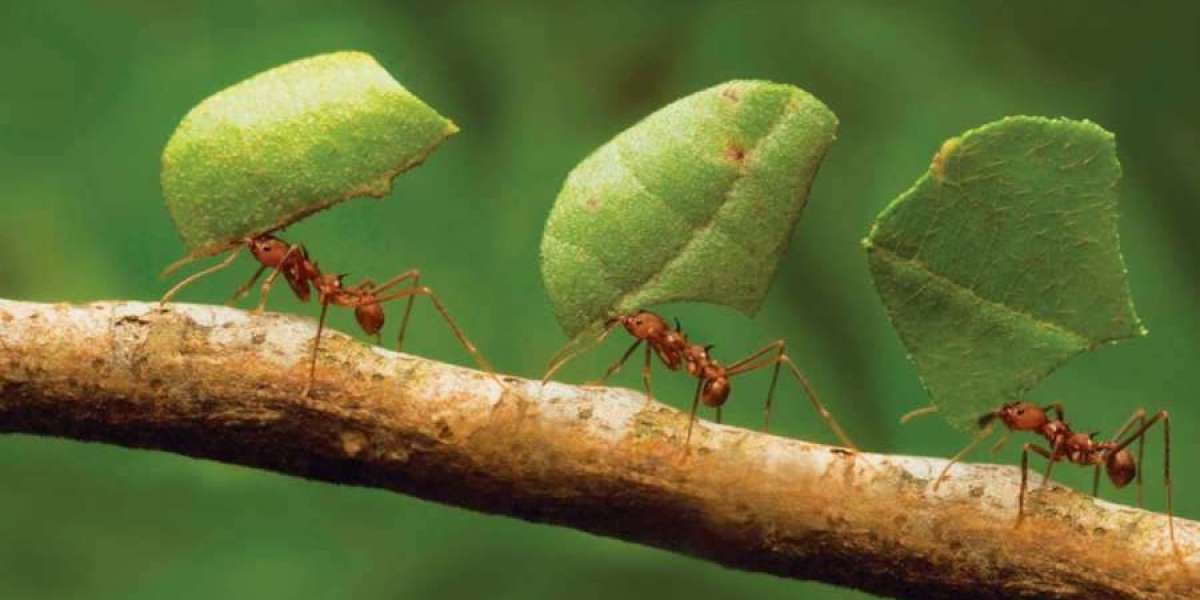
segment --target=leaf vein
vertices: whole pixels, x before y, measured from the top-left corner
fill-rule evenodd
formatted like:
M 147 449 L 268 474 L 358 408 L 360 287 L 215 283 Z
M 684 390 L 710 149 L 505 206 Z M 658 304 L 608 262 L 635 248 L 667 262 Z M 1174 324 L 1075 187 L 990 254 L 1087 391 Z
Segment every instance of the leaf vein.
M 653 285 L 680 260 L 687 256 L 690 248 L 715 225 L 719 216 L 731 200 L 739 183 L 745 179 L 749 172 L 743 169 L 738 171 L 725 192 L 721 201 L 705 221 L 693 227 L 692 234 L 675 255 L 667 259 L 663 264 L 641 283 L 631 288 L 620 296 L 613 304 L 614 307 L 622 306 L 631 299 Z M 753 160 L 761 146 L 777 132 L 789 115 L 796 111 L 788 109 L 793 105 L 790 100 L 782 105 L 780 113 L 770 127 L 755 143 L 747 154 L 747 160 Z
M 1032 314 L 1001 302 L 984 297 L 975 289 L 967 285 L 962 284 L 932 269 L 929 264 L 914 257 L 907 257 L 881 245 L 873 244 L 871 250 L 880 253 L 880 256 L 894 263 L 904 263 L 916 268 L 927 275 L 932 279 L 968 294 L 973 299 L 980 303 L 1004 313 L 1019 317 L 1038 327 L 1068 339 L 1080 347 L 1090 349 L 1095 345 L 1089 337 L 1077 331 L 1058 323 L 1040 318 Z

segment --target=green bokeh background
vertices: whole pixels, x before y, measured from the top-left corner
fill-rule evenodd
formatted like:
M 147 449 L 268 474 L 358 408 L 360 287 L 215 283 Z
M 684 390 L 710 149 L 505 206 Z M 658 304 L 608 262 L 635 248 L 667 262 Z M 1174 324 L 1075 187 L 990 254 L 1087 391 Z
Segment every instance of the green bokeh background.
M 487 3 L 218 2 L 207 5 L 125 0 L 112 2 L 5 2 L 0 29 L 0 297 L 44 301 L 156 298 L 166 287 L 156 272 L 183 253 L 160 197 L 158 155 L 180 117 L 203 97 L 260 70 L 303 56 L 341 48 L 369 51 L 407 87 L 463 127 L 424 166 L 402 177 L 387 200 L 356 200 L 288 229 L 288 239 L 303 240 L 324 265 L 379 279 L 418 265 L 484 351 L 505 371 L 536 376 L 563 340 L 541 288 L 536 257 L 542 224 L 565 173 L 588 152 L 643 115 L 682 95 L 732 78 L 763 78 L 800 85 L 829 104 L 843 124 L 765 307 L 754 320 L 715 306 L 671 306 L 693 336 L 718 343 L 718 356 L 732 358 L 782 336 L 853 436 L 869 449 L 948 456 L 966 441 L 935 416 L 900 428 L 897 417 L 926 399 L 872 288 L 859 242 L 877 211 L 916 180 L 944 138 L 1011 113 L 1090 118 L 1116 133 L 1123 167 L 1121 228 L 1135 299 L 1152 335 L 1078 358 L 1035 391 L 1037 401 L 1062 400 L 1078 428 L 1110 431 L 1138 406 L 1172 411 L 1178 513 L 1200 519 L 1200 422 L 1195 401 L 1200 343 L 1200 237 L 1191 232 L 1200 218 L 1200 36 L 1200 3 L 1172 3 L 1153 10 L 1120 3 L 829 2 L 772 4 L 647 2 L 569 6 Z M 169 455 L 21 436 L 0 437 L 0 598 L 318 597 L 322 598 L 863 597 L 860 593 L 729 570 L 692 559 L 566 530 L 470 513 L 384 492 L 338 487 Z M 418 311 L 408 350 L 440 359 L 470 363 L 426 305 Z M 829 441 L 795 388 L 787 388 L 773 420 L 782 434 Z M 740 383 L 726 415 L 732 424 L 758 425 L 766 376 Z M 252 268 L 244 258 L 236 267 L 184 292 L 184 301 L 220 302 Z M 562 374 L 575 382 L 594 376 L 624 345 L 617 339 Z M 1162 508 L 1160 438 L 1149 446 L 1147 503 Z M 664 402 L 684 407 L 691 391 L 683 377 L 661 374 L 656 389 Z M 274 309 L 315 315 L 314 309 L 275 295 Z M 1059 480 L 1086 488 L 1087 472 L 1063 467 Z M 1131 503 L 1134 492 L 1109 490 L 1105 497 Z M 1015 464 L 1017 445 L 1011 444 L 996 460 Z M 334 327 L 354 331 L 349 315 L 336 315 Z M 636 368 L 621 383 L 637 386 Z

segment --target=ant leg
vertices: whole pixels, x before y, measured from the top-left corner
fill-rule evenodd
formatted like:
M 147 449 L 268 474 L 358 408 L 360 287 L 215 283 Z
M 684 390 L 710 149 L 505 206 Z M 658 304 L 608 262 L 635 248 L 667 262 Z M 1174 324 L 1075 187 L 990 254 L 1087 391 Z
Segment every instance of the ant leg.
M 751 366 L 747 366 L 773 351 L 777 351 L 779 355 L 784 353 L 786 344 L 783 340 L 777 340 L 768 344 L 764 347 L 748 356 L 731 364 L 727 369 L 732 374 L 733 371 L 743 372 L 751 371 L 761 367 Z M 772 363 L 768 361 L 759 366 L 764 366 Z
M 159 279 L 164 279 L 170 276 L 183 267 L 195 261 L 199 257 L 187 255 L 171 263 L 162 270 L 159 274 Z M 251 238 L 243 238 L 227 246 L 224 250 L 214 253 L 219 254 L 239 246 L 243 247 L 250 242 Z
M 1164 436 L 1164 483 L 1167 494 L 1169 532 L 1173 548 L 1177 557 L 1181 559 L 1182 555 L 1176 542 L 1173 521 L 1172 492 L 1172 485 L 1170 475 L 1170 437 L 1169 418 L 1166 411 L 1161 411 L 1157 414 L 1162 415 Z
M 756 370 L 768 365 L 782 363 L 786 365 L 805 393 L 816 411 L 830 429 L 839 439 L 843 445 L 854 450 L 858 450 L 857 446 L 851 441 L 837 422 L 825 407 L 817 395 L 815 390 L 805 375 L 786 353 L 786 346 L 783 340 L 777 340 L 749 356 L 731 365 L 727 372 L 729 377 Z M 776 356 L 763 360 L 757 360 L 773 351 L 777 351 Z
M 247 280 L 244 284 L 240 286 L 226 302 L 226 306 L 232 306 L 239 300 L 247 294 L 262 274 L 268 267 L 265 265 L 260 265 L 251 278 Z
M 1039 487 L 1045 487 L 1050 480 L 1050 476 L 1052 468 L 1057 461 L 1061 459 L 1061 449 L 1058 444 L 1052 445 L 1052 457 L 1049 461 L 1041 483 Z M 1043 410 L 1047 412 L 1053 410 L 1059 422 L 1065 422 L 1065 414 L 1062 403 L 1056 401 L 1045 406 Z
M 209 267 L 191 275 L 181 281 L 169 289 L 159 301 L 160 306 L 165 304 L 176 294 L 182 289 L 197 280 L 227 267 L 240 255 L 242 247 L 240 246 L 231 252 L 227 258 L 215 265 Z
M 589 348 L 602 343 L 611 333 L 615 328 L 617 321 L 615 321 L 603 330 L 590 345 L 585 345 L 575 340 L 568 341 L 551 359 L 546 372 L 541 381 L 543 385 L 560 369 L 567 363 Z
M 167 265 L 159 274 L 159 279 L 164 279 L 170 276 L 183 267 L 196 260 L 195 256 L 187 255 Z
M 472 357 L 480 368 L 490 374 L 499 381 L 495 374 L 495 369 L 468 338 L 449 313 L 440 299 L 432 289 L 424 286 L 409 288 L 386 296 L 373 298 L 371 302 L 360 302 L 359 304 L 383 303 L 389 301 L 416 295 L 427 296 L 444 321 L 464 348 Z
M 398 352 L 402 349 L 407 329 L 410 319 L 416 296 L 409 296 L 403 315 L 400 328 L 398 334 L 396 347 Z M 420 270 L 413 269 L 414 275 L 411 287 L 415 288 L 419 287 Z
M 722 423 L 722 408 L 719 406 L 715 408 L 715 421 L 718 425 Z
M 1017 526 L 1019 526 L 1023 517 L 1023 512 L 1024 498 L 1027 484 L 1028 466 L 1028 453 L 1033 445 L 1029 443 L 1023 444 L 1021 459 L 1021 475 L 1018 499 L 1018 509 Z
M 993 425 L 988 425 L 965 447 L 949 459 L 949 460 L 935 480 L 932 489 L 936 492 L 941 483 L 946 477 L 952 466 L 958 462 L 992 434 L 993 430 Z
M 782 362 L 777 361 L 774 366 L 771 381 L 769 385 L 767 397 L 764 408 L 764 420 L 763 433 L 769 432 L 770 414 L 774 395 Z
M 351 287 L 351 289 L 360 290 L 369 290 L 377 292 L 375 282 L 369 278 L 365 278 L 357 284 Z
M 301 251 L 301 247 L 295 244 L 290 246 L 273 271 L 264 281 L 260 289 L 260 300 L 253 312 L 260 313 L 265 309 L 270 291 L 274 283 L 293 254 Z
M 1054 402 L 1045 406 L 1043 410 L 1047 412 L 1051 410 L 1055 411 L 1056 416 L 1059 421 L 1065 421 L 1063 406 L 1061 402 Z
M 597 381 L 597 385 L 603 385 L 609 377 L 616 373 L 638 348 L 644 341 L 639 339 L 634 342 L 622 355 L 619 359 L 610 365 L 605 371 L 601 378 Z
M 1062 457 L 1061 450 L 1061 444 L 1057 442 L 1052 445 L 1051 452 L 1043 478 L 1039 488 L 1044 488 L 1050 480 L 1051 471 L 1055 463 L 1059 461 Z
M 1006 430 L 998 442 L 991 447 L 989 451 L 993 455 L 997 453 L 1002 449 L 1009 439 L 1011 432 Z
M 381 285 L 372 289 L 373 293 L 379 294 L 403 282 L 411 279 L 413 281 L 409 288 L 419 288 L 421 270 L 413 268 L 385 282 Z M 416 299 L 416 294 L 409 296 L 403 315 L 397 339 L 396 351 L 402 351 L 404 341 L 412 310 Z
M 914 418 L 936 413 L 939 408 L 935 405 L 930 405 L 910 411 L 900 417 L 900 422 L 902 425 L 907 423 Z
M 648 342 L 645 347 L 645 356 L 642 374 L 643 383 L 646 394 L 646 400 L 645 405 L 649 406 L 652 400 L 651 380 L 652 358 L 652 346 Z M 719 421 L 719 411 L 718 413 L 718 423 Z
M 1143 470 L 1141 467 L 1144 463 L 1145 435 L 1139 437 L 1137 455 L 1137 462 L 1138 466 L 1136 478 L 1136 501 L 1139 508 L 1143 507 Z M 1165 437 L 1169 438 L 1169 425 L 1164 420 L 1164 433 Z M 1168 482 L 1169 487 L 1169 475 L 1165 478 Z
M 787 355 L 783 353 L 782 348 L 778 359 L 785 364 L 802 387 L 809 398 L 814 408 L 830 428 L 846 447 L 857 451 L 858 447 L 854 444 L 831 414 L 819 399 L 815 390 L 807 378 Z
M 1028 457 L 1030 450 L 1045 457 L 1048 461 L 1053 462 L 1052 453 L 1035 444 L 1029 443 L 1025 443 L 1022 448 L 1021 467 L 1021 478 L 1018 501 L 1018 513 L 1016 526 L 1019 527 L 1023 518 L 1023 511 L 1025 494 L 1027 487 L 1028 465 Z
M 1177 558 L 1182 560 L 1182 554 L 1176 541 L 1173 520 L 1173 487 L 1170 475 L 1170 436 L 1169 415 L 1167 411 L 1161 410 L 1140 425 L 1135 432 L 1114 448 L 1111 452 L 1118 452 L 1126 448 L 1135 440 L 1143 437 L 1148 429 L 1162 420 L 1164 439 L 1164 485 L 1166 489 L 1168 524 L 1170 538 L 1172 546 Z
M 305 387 L 301 394 L 302 398 L 308 396 L 315 382 L 315 369 L 317 360 L 319 344 L 327 313 L 328 303 L 322 302 L 320 315 L 316 335 L 313 342 L 313 347 L 311 356 L 309 377 Z
M 685 446 L 690 445 L 690 440 L 694 424 L 701 395 L 705 380 L 701 378 L 698 381 L 697 387 L 690 413 L 688 427 L 685 442 Z

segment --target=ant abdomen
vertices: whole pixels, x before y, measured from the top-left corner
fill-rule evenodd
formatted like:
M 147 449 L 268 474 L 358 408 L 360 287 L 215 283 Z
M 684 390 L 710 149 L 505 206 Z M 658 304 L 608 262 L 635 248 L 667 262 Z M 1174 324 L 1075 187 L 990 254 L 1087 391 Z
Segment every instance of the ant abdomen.
M 1136 476 L 1138 467 L 1131 453 L 1124 449 L 1117 452 L 1108 454 L 1106 461 L 1105 466 L 1108 477 L 1115 487 L 1121 488 L 1133 481 Z
M 383 328 L 385 320 L 385 314 L 382 306 L 378 303 L 372 303 L 368 304 L 361 304 L 355 308 L 355 317 L 362 330 L 369 335 L 375 335 Z
M 701 392 L 700 400 L 705 406 L 712 407 L 720 407 L 726 402 L 730 394 L 731 388 L 728 378 L 721 378 L 711 379 L 706 381 Z

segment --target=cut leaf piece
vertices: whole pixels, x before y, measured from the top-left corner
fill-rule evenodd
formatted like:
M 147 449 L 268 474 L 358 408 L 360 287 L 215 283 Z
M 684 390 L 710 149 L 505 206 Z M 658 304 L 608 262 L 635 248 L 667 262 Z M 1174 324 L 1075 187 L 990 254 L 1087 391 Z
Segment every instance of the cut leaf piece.
M 1119 244 L 1115 187 L 1120 176 L 1113 135 L 1091 122 L 1014 116 L 949 139 L 935 156 L 929 171 L 880 214 L 865 243 L 871 273 L 888 313 L 938 410 L 960 429 L 975 429 L 978 416 L 1017 399 L 1072 356 L 1100 345 L 1146 333 L 1135 313 Z
M 836 133 L 837 119 L 817 98 L 793 86 L 760 81 L 733 81 L 685 97 L 659 110 L 599 148 L 569 174 L 548 219 L 541 246 L 543 280 L 561 326 L 572 338 L 611 315 L 670 301 L 699 301 L 727 305 L 751 315 L 759 308 L 798 219 L 819 166 Z
M 401 86 L 369 55 L 358 52 L 339 52 L 302 59 L 264 72 L 207 98 L 187 114 L 168 142 L 162 157 L 162 185 L 169 211 L 192 258 L 217 254 L 245 237 L 281 228 L 317 211 L 353 197 L 387 195 L 394 177 L 420 163 L 445 139 L 458 128 Z

